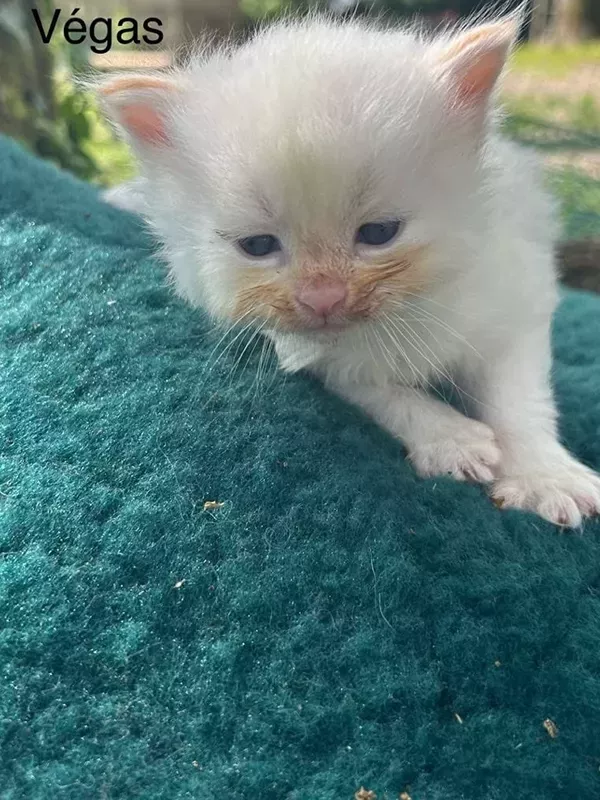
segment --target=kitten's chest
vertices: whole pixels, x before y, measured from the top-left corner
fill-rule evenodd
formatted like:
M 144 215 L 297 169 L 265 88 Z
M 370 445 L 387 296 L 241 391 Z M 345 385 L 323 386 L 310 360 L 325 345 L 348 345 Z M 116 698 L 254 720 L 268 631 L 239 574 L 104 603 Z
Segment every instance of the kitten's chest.
M 358 330 L 335 343 L 325 357 L 327 372 L 334 370 L 338 375 L 348 381 L 376 385 L 386 385 L 390 383 L 427 386 L 438 380 L 449 379 L 454 366 L 460 359 L 462 348 L 456 333 L 452 335 L 443 329 L 436 331 L 424 324 L 398 320 L 390 321 L 385 325 Z

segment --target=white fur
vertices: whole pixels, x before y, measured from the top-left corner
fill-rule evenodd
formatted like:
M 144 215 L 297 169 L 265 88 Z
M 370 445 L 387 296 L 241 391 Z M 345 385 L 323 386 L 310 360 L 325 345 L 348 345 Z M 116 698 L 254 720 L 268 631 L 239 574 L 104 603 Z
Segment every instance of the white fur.
M 429 43 L 415 31 L 382 30 L 370 25 L 311 18 L 304 22 L 288 21 L 262 31 L 246 45 L 197 56 L 177 79 L 183 90 L 167 102 L 171 147 L 153 148 L 132 140 L 141 162 L 143 177 L 136 190 L 143 197 L 144 213 L 162 242 L 179 293 L 220 320 L 232 312 L 236 271 L 250 266 L 217 231 L 243 236 L 268 232 L 282 239 L 285 255 L 312 238 L 329 240 L 334 247 L 346 247 L 358 226 L 392 211 L 408 219 L 404 242 L 429 245 L 434 281 L 425 293 L 399 300 L 386 314 L 336 333 L 264 331 L 274 342 L 283 370 L 310 369 L 338 394 L 359 405 L 405 443 L 415 468 L 424 476 L 440 473 L 492 483 L 492 494 L 506 505 L 531 510 L 560 525 L 579 526 L 583 516 L 600 512 L 600 478 L 574 460 L 557 441 L 556 414 L 548 379 L 550 367 L 549 328 L 558 295 L 552 253 L 556 230 L 552 205 L 542 188 L 532 157 L 498 137 L 496 111 L 483 109 L 481 118 L 450 107 L 448 74 L 438 68 L 440 55 L 452 40 L 449 33 Z M 442 375 L 459 383 L 477 423 L 424 392 L 429 383 Z
M 133 213 L 144 214 L 146 210 L 144 199 L 145 194 L 144 187 L 144 182 L 140 179 L 134 179 L 129 182 L 112 187 L 103 191 L 102 196 L 105 201 L 111 205 Z

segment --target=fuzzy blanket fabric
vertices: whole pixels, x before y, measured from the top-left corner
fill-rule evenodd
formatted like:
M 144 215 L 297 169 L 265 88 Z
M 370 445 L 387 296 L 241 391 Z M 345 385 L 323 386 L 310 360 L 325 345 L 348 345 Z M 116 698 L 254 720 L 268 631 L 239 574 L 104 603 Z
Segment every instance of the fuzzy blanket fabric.
M 173 297 L 147 235 L 133 217 L 101 203 L 96 191 L 3 141 L 0 146 L 1 339 L 0 532 L 0 796 L 5 800 L 29 798 L 260 798 L 264 800 L 349 800 L 361 798 L 429 800 L 584 799 L 600 797 L 600 523 L 588 522 L 580 533 L 563 532 L 529 514 L 496 510 L 479 486 L 416 478 L 399 443 L 305 376 L 280 377 L 267 355 L 237 342 L 216 361 L 223 346 L 205 318 Z M 555 324 L 556 380 L 565 441 L 586 463 L 600 467 L 600 297 L 575 292 L 566 294 Z

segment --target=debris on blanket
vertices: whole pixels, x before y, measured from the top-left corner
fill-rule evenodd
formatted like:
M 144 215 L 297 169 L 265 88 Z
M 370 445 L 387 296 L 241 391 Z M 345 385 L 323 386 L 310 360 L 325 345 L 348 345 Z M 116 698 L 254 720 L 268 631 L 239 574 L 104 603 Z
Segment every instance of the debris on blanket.
M 375 792 L 367 789 L 361 786 L 359 790 L 354 794 L 354 800 L 377 800 L 377 796 Z
M 354 796 L 354 800 L 377 800 L 377 796 L 375 792 L 371 790 L 366 789 L 362 786 L 357 791 Z M 398 800 L 413 800 L 407 788 L 398 795 Z
M 543 722 L 543 726 L 551 738 L 555 739 L 558 735 L 558 727 L 555 722 L 548 718 Z
M 226 503 L 213 500 L 206 500 L 203 505 L 203 511 L 212 511 L 217 510 L 223 507 Z

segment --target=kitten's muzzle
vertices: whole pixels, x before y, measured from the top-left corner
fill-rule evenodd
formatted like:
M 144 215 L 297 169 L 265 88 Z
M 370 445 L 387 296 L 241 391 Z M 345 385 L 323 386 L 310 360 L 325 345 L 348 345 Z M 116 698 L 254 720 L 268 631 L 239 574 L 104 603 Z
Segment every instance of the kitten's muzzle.
M 294 296 L 295 303 L 302 316 L 306 317 L 312 322 L 320 325 L 328 322 L 330 317 L 337 315 L 344 311 L 348 295 L 347 287 L 342 280 L 334 279 L 325 279 L 319 278 L 303 285 L 296 292 Z

